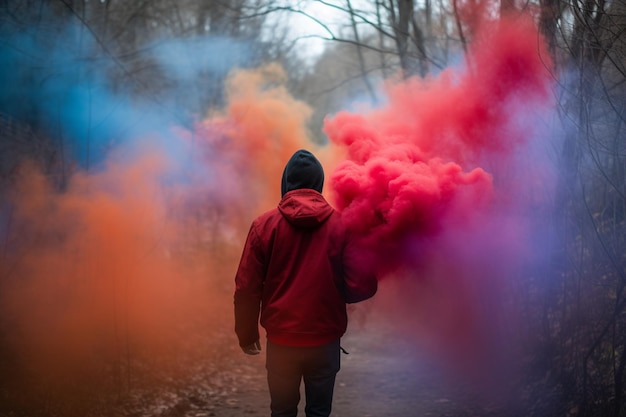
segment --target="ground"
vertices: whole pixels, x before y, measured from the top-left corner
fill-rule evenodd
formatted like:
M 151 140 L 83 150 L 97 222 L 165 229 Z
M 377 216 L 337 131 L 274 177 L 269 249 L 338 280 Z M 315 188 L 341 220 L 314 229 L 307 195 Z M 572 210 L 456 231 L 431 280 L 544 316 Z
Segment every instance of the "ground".
M 444 378 L 442 372 L 421 354 L 412 343 L 387 330 L 385 320 L 369 320 L 364 324 L 354 324 L 342 340 L 342 346 L 350 353 L 342 355 L 342 367 L 337 377 L 332 417 L 405 417 L 410 416 L 473 417 L 494 415 L 484 403 L 480 406 L 468 396 L 467 392 L 449 383 L 450 378 Z M 234 343 L 222 354 L 218 371 L 199 376 L 195 386 L 160 396 L 161 406 L 151 403 L 152 411 L 138 410 L 134 415 L 161 415 L 173 417 L 206 417 L 211 416 L 226 417 L 269 416 L 269 396 L 265 378 L 264 355 L 246 356 Z M 304 395 L 300 407 L 299 415 L 304 417 Z M 163 397 L 170 399 L 163 403 Z
M 194 328 L 194 337 L 183 338 L 176 346 L 179 351 L 166 355 L 171 361 L 166 365 L 158 359 L 128 360 L 117 360 L 103 381 L 91 378 L 80 384 L 61 385 L 56 378 L 44 391 L 17 385 L 17 389 L 11 389 L 13 379 L 6 380 L 0 388 L 0 417 L 18 417 L 36 415 L 47 417 L 226 417 L 269 416 L 269 397 L 264 366 L 265 350 L 258 356 L 246 356 L 238 346 L 231 317 L 224 314 L 233 308 L 221 307 L 222 321 L 209 332 Z M 495 405 L 493 395 L 479 399 L 469 381 L 460 378 L 454 367 L 443 370 L 442 362 L 433 360 L 436 355 L 430 354 L 397 326 L 398 315 L 371 314 L 378 309 L 365 305 L 362 310 L 351 310 L 348 332 L 342 339 L 342 346 L 349 354 L 342 354 L 341 369 L 337 377 L 332 417 L 405 417 L 409 416 L 440 417 L 512 417 L 525 414 L 516 414 Z M 304 416 L 304 395 L 299 415 Z M 400 317 L 414 326 L 406 314 Z

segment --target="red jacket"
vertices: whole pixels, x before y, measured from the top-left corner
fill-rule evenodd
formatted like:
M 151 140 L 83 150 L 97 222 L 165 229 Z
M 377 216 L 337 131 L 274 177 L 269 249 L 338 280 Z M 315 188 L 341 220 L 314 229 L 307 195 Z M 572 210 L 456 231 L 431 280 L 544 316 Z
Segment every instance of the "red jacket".
M 339 215 L 327 202 L 319 192 L 311 189 L 296 189 L 285 194 L 278 207 L 258 217 L 251 226 L 236 276 L 235 307 L 235 329 L 242 347 L 259 340 L 258 319 L 267 332 L 267 338 L 274 343 L 292 346 L 312 346 L 321 345 L 340 338 L 346 332 L 347 324 L 346 303 L 353 303 L 372 297 L 377 289 L 376 276 L 357 271 L 357 254 L 351 248 Z

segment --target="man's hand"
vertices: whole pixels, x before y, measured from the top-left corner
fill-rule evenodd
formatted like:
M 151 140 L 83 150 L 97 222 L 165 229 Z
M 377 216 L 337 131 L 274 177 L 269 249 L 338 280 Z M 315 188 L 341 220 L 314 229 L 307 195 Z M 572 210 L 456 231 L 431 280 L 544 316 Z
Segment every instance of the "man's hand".
M 246 354 L 251 355 L 256 355 L 260 354 L 261 350 L 260 340 L 257 340 L 257 341 L 249 345 L 245 346 L 242 347 L 243 352 Z

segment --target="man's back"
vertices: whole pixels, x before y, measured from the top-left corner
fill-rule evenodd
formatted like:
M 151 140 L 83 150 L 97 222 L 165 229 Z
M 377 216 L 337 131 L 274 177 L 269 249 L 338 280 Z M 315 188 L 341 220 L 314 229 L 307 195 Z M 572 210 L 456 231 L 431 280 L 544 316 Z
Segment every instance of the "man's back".
M 276 343 L 294 346 L 309 346 L 320 345 L 341 337 L 346 330 L 347 320 L 342 284 L 343 269 L 341 263 L 344 244 L 344 235 L 339 216 L 319 193 L 310 189 L 299 189 L 287 193 L 277 208 L 262 215 L 253 222 L 250 232 L 249 253 L 243 253 L 248 262 L 243 261 L 236 279 L 239 292 L 251 285 L 255 291 L 260 291 L 262 303 L 261 324 L 266 330 L 268 339 Z M 263 275 L 261 288 L 250 282 L 250 278 L 258 280 Z

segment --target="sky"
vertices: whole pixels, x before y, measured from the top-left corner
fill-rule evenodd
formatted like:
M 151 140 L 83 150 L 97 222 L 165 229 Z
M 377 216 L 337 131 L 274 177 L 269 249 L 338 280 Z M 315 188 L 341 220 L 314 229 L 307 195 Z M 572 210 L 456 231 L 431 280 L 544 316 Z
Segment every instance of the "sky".
M 333 36 L 341 37 L 343 27 L 345 27 L 347 13 L 339 8 L 345 7 L 345 3 L 341 2 L 331 1 L 321 2 L 313 0 L 297 1 L 298 8 L 304 13 L 285 13 L 278 16 L 287 18 L 288 31 L 289 36 L 297 42 L 296 52 L 308 62 L 312 62 L 323 53 Z M 363 6 L 367 7 L 368 2 L 358 1 L 353 1 L 354 7 Z M 335 3 L 338 7 L 332 7 Z
M 306 54 L 316 57 L 322 54 L 329 41 L 319 38 L 329 38 L 330 35 L 324 27 L 314 20 L 306 16 L 296 14 L 290 17 L 290 29 L 293 37 L 312 37 L 309 39 L 298 40 L 307 46 L 301 49 L 306 50 Z M 315 1 L 305 3 L 302 10 L 307 14 L 322 22 L 332 31 L 337 31 L 344 13 L 330 6 Z

